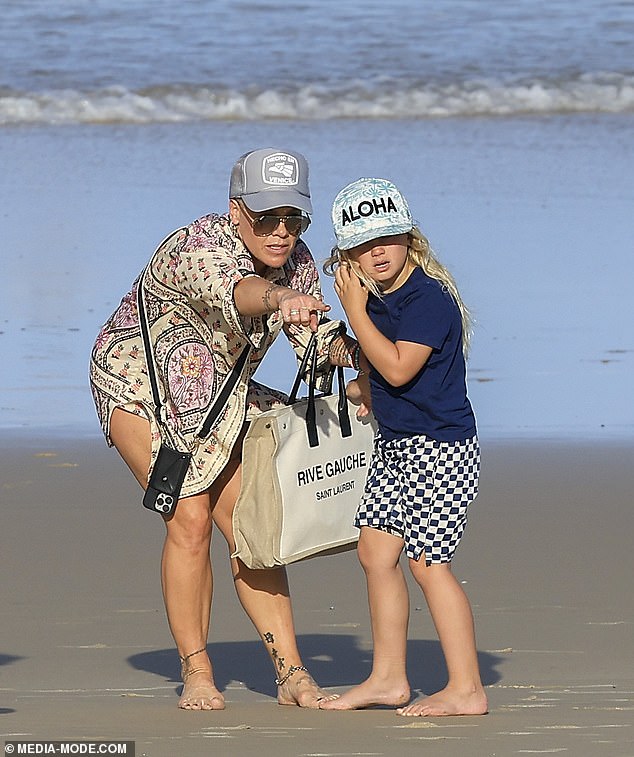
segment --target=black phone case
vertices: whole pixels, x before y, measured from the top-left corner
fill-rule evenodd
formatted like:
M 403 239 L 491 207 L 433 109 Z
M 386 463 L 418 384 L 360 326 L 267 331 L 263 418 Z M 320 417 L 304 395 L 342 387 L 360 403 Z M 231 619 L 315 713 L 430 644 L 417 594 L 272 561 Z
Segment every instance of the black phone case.
M 150 510 L 157 512 L 165 516 L 171 514 L 175 508 L 179 498 L 181 489 L 192 457 L 190 453 L 174 450 L 167 446 L 161 445 L 143 500 L 143 506 Z

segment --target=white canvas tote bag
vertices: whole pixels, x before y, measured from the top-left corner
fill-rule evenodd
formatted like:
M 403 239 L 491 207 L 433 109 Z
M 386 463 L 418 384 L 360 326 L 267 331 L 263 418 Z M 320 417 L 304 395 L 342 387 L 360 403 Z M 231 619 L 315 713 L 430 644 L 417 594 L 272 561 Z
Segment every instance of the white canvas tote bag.
M 363 491 L 376 426 L 372 416 L 356 419 L 356 408 L 346 399 L 342 368 L 338 368 L 338 394 L 315 396 L 316 339 L 312 337 L 296 378 L 287 406 L 262 413 L 251 422 L 243 443 L 242 488 L 233 513 L 233 529 L 236 546 L 234 555 L 251 568 L 266 568 L 288 564 L 306 558 L 355 547 L 360 532 L 352 523 Z M 312 360 L 308 398 L 296 400 L 296 392 L 308 360 Z

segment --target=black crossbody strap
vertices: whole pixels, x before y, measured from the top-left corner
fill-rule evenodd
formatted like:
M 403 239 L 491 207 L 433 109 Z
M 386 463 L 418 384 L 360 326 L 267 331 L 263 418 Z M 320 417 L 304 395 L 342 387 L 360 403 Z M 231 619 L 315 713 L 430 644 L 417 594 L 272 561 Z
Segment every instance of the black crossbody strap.
M 243 350 L 227 377 L 221 389 L 197 435 L 202 441 L 206 438 L 220 413 L 221 412 L 239 380 L 243 367 L 249 356 L 250 348 L 248 344 Z
M 137 290 L 137 305 L 140 328 L 145 352 L 149 379 L 153 398 L 156 410 L 157 421 L 168 430 L 166 422 L 162 415 L 163 402 L 161 396 L 158 383 L 158 378 L 148 324 L 143 291 L 143 281 L 148 270 L 149 264 L 139 278 Z M 246 345 L 224 382 L 220 392 L 216 398 L 196 435 L 200 440 L 204 440 L 207 436 L 238 382 L 244 366 L 249 356 L 250 346 Z
M 163 419 L 161 413 L 161 409 L 163 404 L 158 385 L 158 381 L 153 352 L 150 337 L 143 291 L 143 282 L 147 269 L 146 267 L 140 277 L 137 286 L 137 306 L 140 329 L 143 341 L 149 380 L 156 411 L 157 421 L 163 424 Z

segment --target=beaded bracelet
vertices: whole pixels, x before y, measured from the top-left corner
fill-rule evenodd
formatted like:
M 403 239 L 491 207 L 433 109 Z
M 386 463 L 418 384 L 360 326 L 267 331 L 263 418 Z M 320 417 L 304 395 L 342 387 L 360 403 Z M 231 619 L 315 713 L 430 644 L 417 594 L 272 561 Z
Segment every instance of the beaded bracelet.
M 357 343 L 353 348 L 350 353 L 350 355 L 352 366 L 357 372 L 362 372 L 360 362 L 360 355 L 361 349 L 359 344 Z

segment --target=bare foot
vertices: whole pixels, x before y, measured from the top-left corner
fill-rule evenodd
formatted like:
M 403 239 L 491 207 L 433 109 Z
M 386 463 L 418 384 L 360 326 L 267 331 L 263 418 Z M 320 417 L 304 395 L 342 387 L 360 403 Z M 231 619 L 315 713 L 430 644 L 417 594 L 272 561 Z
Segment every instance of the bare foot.
M 223 710 L 225 706 L 225 701 L 223 696 L 216 687 L 213 678 L 211 664 L 205 646 L 185 656 L 181 656 L 181 672 L 183 683 L 183 687 L 178 705 L 180 709 L 191 710 Z
M 410 700 L 410 690 L 407 682 L 395 685 L 369 679 L 347 691 L 336 700 L 328 700 L 320 702 L 320 709 L 329 710 L 353 710 L 376 706 L 402 706 Z
M 330 695 L 318 686 L 310 674 L 306 671 L 302 669 L 298 669 L 282 684 L 278 686 L 278 703 L 282 705 L 293 705 L 305 708 L 318 709 L 322 702 L 336 699 L 338 695 Z
M 209 673 L 200 671 L 200 673 L 196 673 L 189 676 L 184 684 L 180 699 L 178 704 L 179 708 L 187 710 L 221 710 L 225 708 L 225 703 L 223 695 L 219 692 L 214 683 L 210 678 Z
M 433 695 L 419 699 L 409 705 L 397 709 L 397 713 L 403 716 L 414 717 L 418 716 L 424 717 L 471 715 L 485 715 L 488 711 L 488 706 L 486 694 L 482 688 L 468 692 L 462 692 L 448 687 Z

